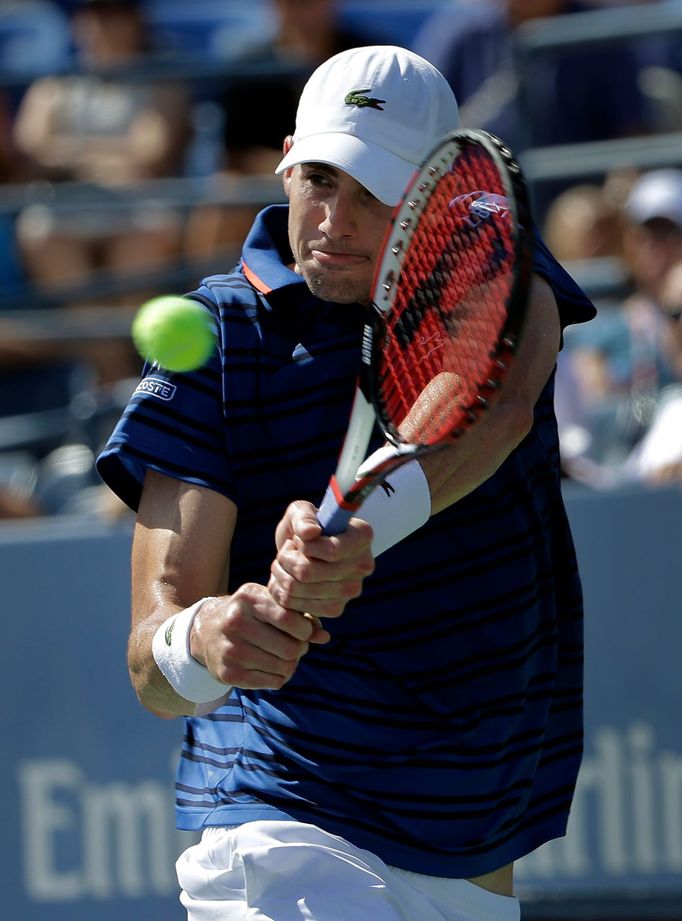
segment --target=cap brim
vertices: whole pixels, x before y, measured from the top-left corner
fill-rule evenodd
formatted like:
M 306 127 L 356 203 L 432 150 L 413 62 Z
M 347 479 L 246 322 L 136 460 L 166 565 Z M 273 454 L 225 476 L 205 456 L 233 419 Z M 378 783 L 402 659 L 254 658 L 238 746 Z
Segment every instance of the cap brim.
M 682 227 L 682 208 L 676 208 L 673 203 L 662 203 L 658 206 L 647 203 L 636 203 L 626 205 L 626 212 L 629 218 L 636 223 L 642 224 L 657 219 L 665 219 L 678 226 Z
M 291 167 L 304 162 L 320 163 L 336 167 L 349 174 L 382 202 L 390 206 L 398 204 L 409 181 L 416 170 L 416 165 L 393 154 L 381 147 L 360 139 L 353 135 L 338 133 L 327 133 L 296 140 L 287 154 L 277 166 L 275 173 L 279 174 Z
M 648 224 L 649 222 L 657 220 L 662 221 L 666 221 L 678 227 L 682 228 L 682 217 L 677 214 L 667 213 L 661 210 L 657 210 L 653 212 L 640 213 L 632 215 L 632 219 L 638 224 Z

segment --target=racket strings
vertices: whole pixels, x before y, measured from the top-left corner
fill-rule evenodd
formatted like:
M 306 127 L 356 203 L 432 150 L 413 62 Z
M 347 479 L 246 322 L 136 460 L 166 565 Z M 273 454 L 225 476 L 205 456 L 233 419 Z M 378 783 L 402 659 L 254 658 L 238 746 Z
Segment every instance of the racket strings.
M 457 421 L 479 411 L 485 404 L 485 392 L 493 387 L 496 373 L 495 360 L 507 315 L 507 303 L 513 283 L 515 230 L 498 169 L 487 153 L 477 148 L 465 148 L 455 163 L 437 182 L 405 248 L 394 306 L 386 321 L 378 401 L 386 417 L 406 442 L 435 444 L 457 427 Z

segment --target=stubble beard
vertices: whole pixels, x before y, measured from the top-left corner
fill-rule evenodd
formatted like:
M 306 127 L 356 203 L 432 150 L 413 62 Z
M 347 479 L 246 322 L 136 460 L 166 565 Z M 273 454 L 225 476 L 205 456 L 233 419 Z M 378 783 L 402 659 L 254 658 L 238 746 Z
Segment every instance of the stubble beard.
M 303 276 L 309 289 L 316 297 L 329 302 L 343 304 L 368 304 L 370 299 L 367 284 L 359 280 L 342 277 L 332 277 L 323 273 L 314 273 L 303 271 Z

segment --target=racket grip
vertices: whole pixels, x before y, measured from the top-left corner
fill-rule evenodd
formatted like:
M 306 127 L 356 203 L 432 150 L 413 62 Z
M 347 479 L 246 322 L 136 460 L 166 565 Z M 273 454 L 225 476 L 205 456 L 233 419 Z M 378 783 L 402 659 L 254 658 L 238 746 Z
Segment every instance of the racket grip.
M 325 535 L 333 535 L 343 533 L 346 529 L 351 518 L 356 513 L 352 510 L 343 508 L 337 503 L 331 484 L 327 489 L 318 510 L 317 517 Z

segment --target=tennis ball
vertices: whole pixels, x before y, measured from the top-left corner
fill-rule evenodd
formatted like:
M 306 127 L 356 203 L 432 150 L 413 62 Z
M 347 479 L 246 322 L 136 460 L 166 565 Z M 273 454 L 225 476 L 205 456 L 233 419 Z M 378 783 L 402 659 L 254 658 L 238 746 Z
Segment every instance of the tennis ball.
M 197 302 L 177 295 L 167 295 L 153 298 L 142 305 L 135 316 L 132 326 L 132 336 L 135 346 L 142 357 L 170 371 L 183 372 L 194 370 L 205 364 L 214 348 L 216 339 L 211 316 Z

